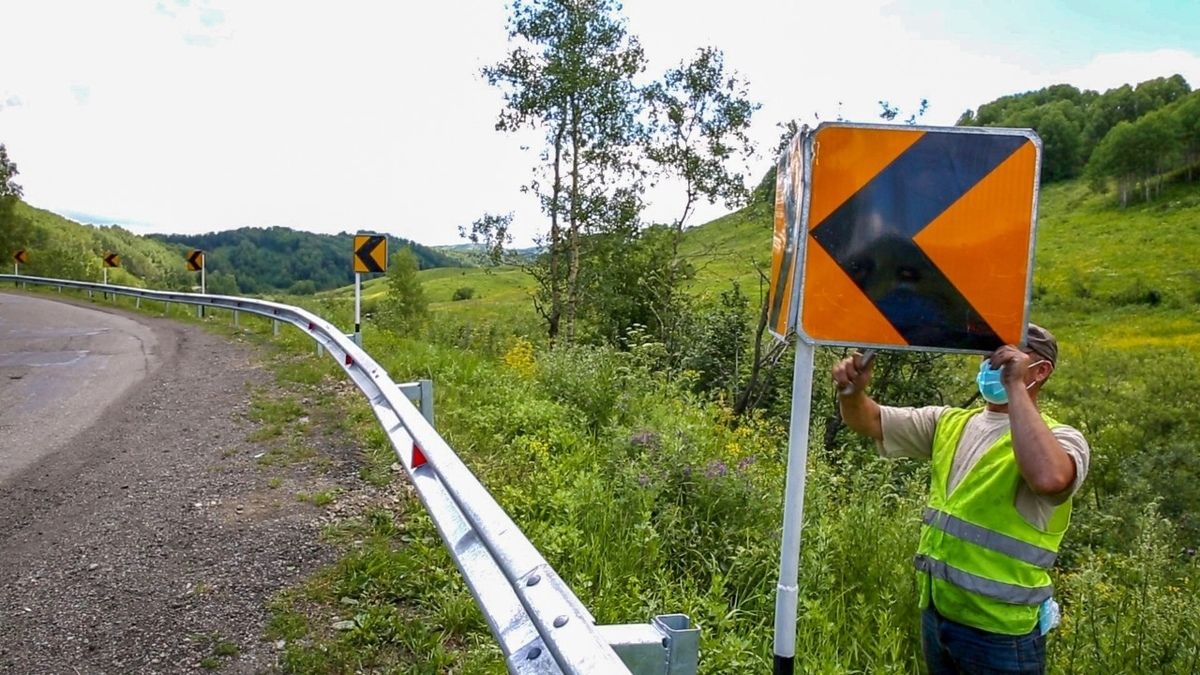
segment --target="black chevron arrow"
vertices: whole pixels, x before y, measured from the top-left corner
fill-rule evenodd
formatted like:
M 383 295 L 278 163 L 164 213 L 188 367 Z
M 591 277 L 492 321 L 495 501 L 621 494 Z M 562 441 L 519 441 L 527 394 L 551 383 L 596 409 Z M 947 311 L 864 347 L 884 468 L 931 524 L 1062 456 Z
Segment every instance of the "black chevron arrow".
M 910 345 L 985 351 L 996 349 L 1004 343 L 991 326 L 915 242 L 913 238 L 1030 140 L 1021 135 L 980 134 L 965 138 L 960 134 L 928 132 L 811 231 L 813 236 Z
M 384 268 L 372 257 L 375 250 L 386 241 L 386 236 L 370 236 L 355 250 L 355 255 L 365 271 L 369 273 L 384 273 Z
M 119 254 L 115 253 L 107 253 L 103 260 L 106 267 L 119 267 Z
M 192 271 L 198 271 L 202 269 L 204 265 L 204 252 L 200 250 L 194 250 L 189 253 L 189 256 L 187 261 L 188 269 Z

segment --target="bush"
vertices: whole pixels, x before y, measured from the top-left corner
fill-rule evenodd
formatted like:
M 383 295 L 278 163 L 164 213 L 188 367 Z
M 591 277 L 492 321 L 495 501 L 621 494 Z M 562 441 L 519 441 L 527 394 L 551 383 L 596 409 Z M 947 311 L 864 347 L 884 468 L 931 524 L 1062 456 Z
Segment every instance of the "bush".
M 469 300 L 474 297 L 474 289 L 471 287 L 460 287 L 453 293 L 452 301 L 458 301 Z
M 316 293 L 317 289 L 314 281 L 307 279 L 298 281 L 292 284 L 288 291 L 289 294 L 294 295 L 312 295 Z

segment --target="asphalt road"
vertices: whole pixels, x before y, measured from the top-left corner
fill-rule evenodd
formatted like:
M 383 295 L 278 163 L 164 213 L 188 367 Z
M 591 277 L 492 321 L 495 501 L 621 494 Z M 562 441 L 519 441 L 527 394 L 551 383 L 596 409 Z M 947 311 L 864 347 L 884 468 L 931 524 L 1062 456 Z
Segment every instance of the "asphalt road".
M 119 400 L 131 387 L 160 366 L 156 336 L 150 328 L 122 316 L 30 296 L 0 293 L 0 486 L 41 459 L 61 449 L 65 443 L 95 423 L 109 405 Z

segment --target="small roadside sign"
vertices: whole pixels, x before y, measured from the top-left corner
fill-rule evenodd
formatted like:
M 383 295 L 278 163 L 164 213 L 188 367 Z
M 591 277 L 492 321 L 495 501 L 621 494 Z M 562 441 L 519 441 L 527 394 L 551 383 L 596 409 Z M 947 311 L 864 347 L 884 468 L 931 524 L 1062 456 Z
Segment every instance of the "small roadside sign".
M 200 250 L 189 250 L 187 257 L 187 269 L 190 271 L 201 271 L 204 267 L 204 252 Z
M 115 268 L 120 266 L 120 256 L 116 253 L 109 252 L 104 255 L 103 260 L 104 267 L 109 268 Z
M 26 250 L 19 250 L 14 253 L 13 259 L 15 263 L 20 264 L 26 264 L 28 260 L 28 255 Z
M 353 264 L 355 273 L 385 273 L 387 265 L 387 237 L 383 235 L 365 234 L 357 234 L 354 239 L 354 251 Z

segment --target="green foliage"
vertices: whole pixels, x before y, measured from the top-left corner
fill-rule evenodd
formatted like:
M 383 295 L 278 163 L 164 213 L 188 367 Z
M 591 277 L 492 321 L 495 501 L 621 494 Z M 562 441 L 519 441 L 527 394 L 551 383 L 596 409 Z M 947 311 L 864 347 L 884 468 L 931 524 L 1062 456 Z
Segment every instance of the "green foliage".
M 546 145 L 536 178 L 523 188 L 537 196 L 551 226 L 542 253 L 530 270 L 539 287 L 534 306 L 546 322 L 548 336 L 554 340 L 562 330 L 568 343 L 575 340 L 576 320 L 582 307 L 581 269 L 588 256 L 585 252 L 589 234 L 629 231 L 636 227 L 641 207 L 640 173 L 631 152 L 641 136 L 637 120 L 640 102 L 634 78 L 644 67 L 644 54 L 638 41 L 627 33 L 619 4 L 611 0 L 580 3 L 567 0 L 519 0 L 510 6 L 509 37 L 517 44 L 506 60 L 482 70 L 489 83 L 503 89 L 506 103 L 496 129 L 513 132 L 527 127 L 543 132 Z
M 461 287 L 456 289 L 452 297 L 452 301 L 463 301 L 472 299 L 474 296 L 474 289 L 471 287 Z
M 287 292 L 291 295 L 313 295 L 318 291 L 314 281 L 310 279 L 306 279 L 293 283 Z
M 19 172 L 15 163 L 9 158 L 5 146 L 0 142 L 0 261 L 7 263 L 12 255 L 28 246 L 31 235 L 30 226 L 26 218 L 22 217 L 16 210 L 23 192 L 21 186 L 14 181 Z
M 47 211 L 18 202 L 14 206 L 14 214 L 28 224 L 30 233 L 26 244 L 29 254 L 29 264 L 22 267 L 22 272 L 38 276 L 94 281 L 102 279 L 101 257 L 106 253 L 115 252 L 121 256 L 121 268 L 108 270 L 111 283 L 176 290 L 184 290 L 199 285 L 198 274 L 187 272 L 183 254 L 151 239 L 139 236 L 119 226 L 94 226 L 79 224 Z
M 666 72 L 661 80 L 648 85 L 643 94 L 649 106 L 649 133 L 645 155 L 665 175 L 679 178 L 684 184 L 684 205 L 680 216 L 673 224 L 679 234 L 698 200 L 703 199 L 711 203 L 721 198 L 730 209 L 743 205 L 749 196 L 744 176 L 729 169 L 728 160 L 753 156 L 754 147 L 747 134 L 752 115 L 761 106 L 749 100 L 745 82 L 736 74 L 726 75 L 723 52 L 712 47 L 698 49 L 694 59 Z
M 430 376 L 438 383 L 439 429 L 601 623 L 640 623 L 656 613 L 683 612 L 703 630 L 702 673 L 753 672 L 768 669 L 779 552 L 778 534 L 787 438 L 783 421 L 757 414 L 735 422 L 726 407 L 691 393 L 689 380 L 677 380 L 657 368 L 661 354 L 651 341 L 625 351 L 585 346 L 540 348 L 520 339 L 497 357 L 384 334 L 371 347 L 394 377 Z M 809 454 L 797 642 L 803 669 L 822 672 L 916 672 L 920 667 L 916 585 L 908 562 L 916 542 L 928 475 L 923 464 L 874 460 L 869 451 L 839 432 L 825 451 Z M 1131 506 L 1149 498 L 1107 499 L 1094 511 L 1091 493 L 1080 497 L 1079 516 L 1057 576 L 1066 623 L 1050 636 L 1051 672 L 1189 672 L 1200 646 L 1195 595 L 1200 572 L 1181 549 L 1174 525 L 1154 510 Z M 328 603 L 316 616 L 351 620 L 353 627 L 315 644 L 291 638 L 287 652 L 291 670 L 381 667 L 409 658 L 464 672 L 503 672 L 503 664 L 488 635 L 428 519 L 417 510 L 401 519 L 372 514 L 352 538 L 364 541 L 317 583 Z M 1102 452 L 1114 432 L 1087 426 L 1078 406 L 1105 396 L 1115 411 L 1140 399 L 1147 413 L 1177 381 L 1167 380 L 1159 391 L 1091 391 L 1081 382 L 1105 372 L 1117 388 L 1147 364 L 1130 363 L 1128 373 L 1070 356 L 1052 383 L 1051 412 L 1083 427 L 1098 445 L 1094 471 L 1112 460 Z M 970 387 L 970 363 L 918 354 L 884 354 L 876 368 L 882 396 L 898 402 L 957 402 Z M 1198 402 L 1185 397 L 1159 416 L 1180 421 Z M 833 400 L 818 386 L 813 413 L 818 421 Z M 1110 523 L 1112 542 L 1094 537 L 1104 522 Z M 823 368 L 840 354 L 831 349 L 818 353 Z M 1174 427 L 1180 441 L 1196 436 L 1194 428 Z M 279 625 L 299 625 L 294 616 L 281 612 Z M 1109 412 L 1089 406 L 1086 413 L 1104 420 Z M 1178 363 L 1181 379 L 1198 364 Z M 1185 475 L 1165 489 L 1184 489 Z
M 1044 142 L 1042 180 L 1047 183 L 1078 177 L 1086 171 L 1091 175 L 1121 179 L 1131 175 L 1141 178 L 1174 167 L 1176 138 L 1164 144 L 1165 130 L 1160 127 L 1165 120 L 1173 126 L 1182 102 L 1195 96 L 1186 80 L 1179 75 L 1142 82 L 1135 87 L 1126 85 L 1100 93 L 1061 84 L 1026 93 L 1005 96 L 967 112 L 959 120 L 958 124 L 1033 128 Z M 1143 139 L 1131 145 L 1129 131 L 1123 131 L 1121 141 L 1107 141 L 1108 137 L 1123 124 L 1132 125 L 1157 112 L 1161 114 L 1158 121 L 1146 124 L 1139 134 Z M 1127 173 L 1120 173 L 1126 164 L 1137 165 Z M 1150 158 L 1133 158 L 1139 153 Z M 1120 146 L 1120 150 L 1113 150 L 1114 143 Z
M 723 395 L 730 401 L 737 395 L 743 374 L 743 367 L 748 360 L 749 330 L 753 313 L 748 299 L 735 281 L 730 288 L 721 292 L 717 301 L 702 302 L 690 316 L 682 338 L 678 341 L 680 368 L 693 374 L 693 390 L 699 392 L 714 392 Z
M 283 227 L 246 228 L 196 235 L 155 234 L 150 237 L 169 244 L 183 256 L 188 248 L 205 250 L 207 272 L 227 274 L 237 283 L 240 294 L 259 294 L 275 292 L 287 292 L 298 295 L 307 294 L 308 284 L 293 288 L 310 281 L 314 291 L 330 289 L 353 283 L 354 277 L 352 261 L 354 235 L 346 233 L 331 235 L 298 231 Z M 431 248 L 393 237 L 388 245 L 393 249 L 404 245 L 411 249 L 422 269 L 438 267 L 461 267 L 465 263 Z
M 417 275 L 419 262 L 410 248 L 405 247 L 393 254 L 387 269 L 386 280 L 388 292 L 380 302 L 377 322 L 381 325 L 400 332 L 409 331 L 419 327 L 428 313 L 428 303 Z

